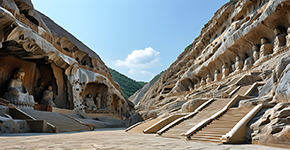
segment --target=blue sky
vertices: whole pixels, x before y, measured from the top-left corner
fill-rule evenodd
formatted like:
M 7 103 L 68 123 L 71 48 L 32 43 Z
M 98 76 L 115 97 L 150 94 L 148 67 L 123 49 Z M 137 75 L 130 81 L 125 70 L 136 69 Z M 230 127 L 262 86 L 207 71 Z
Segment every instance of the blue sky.
M 230 0 L 32 0 L 35 8 L 48 16 L 61 26 L 71 33 L 98 54 L 108 67 L 110 67 L 120 72 L 137 81 L 150 81 L 153 76 L 166 69 L 176 60 L 179 54 L 183 52 L 184 48 L 191 43 L 198 37 L 203 26 L 212 18 L 214 14 L 221 6 Z

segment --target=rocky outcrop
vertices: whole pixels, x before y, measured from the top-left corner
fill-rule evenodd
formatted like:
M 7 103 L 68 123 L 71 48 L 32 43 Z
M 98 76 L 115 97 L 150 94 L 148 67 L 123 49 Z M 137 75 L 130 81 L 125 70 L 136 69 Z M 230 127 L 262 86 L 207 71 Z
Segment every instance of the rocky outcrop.
M 1 87 L 0 96 L 3 98 L 8 86 L 9 80 L 13 78 L 15 71 L 20 69 L 26 74 L 22 80 L 24 86 L 29 94 L 34 96 L 35 102 L 41 104 L 41 93 L 50 86 L 52 87 L 53 95 L 55 106 L 59 108 L 72 109 L 83 111 L 84 107 L 82 102 L 86 95 L 91 94 L 94 101 L 99 104 L 99 111 L 107 111 L 119 114 L 124 117 L 129 117 L 132 109 L 123 97 L 119 85 L 113 81 L 113 78 L 108 68 L 96 53 L 85 45 L 71 34 L 61 27 L 48 17 L 34 9 L 32 2 L 29 0 L 5 0 L 0 2 L 0 46 L 1 50 L 0 55 L 0 89 Z
M 273 108 L 267 111 L 266 112 L 257 122 L 251 125 L 252 130 L 254 131 L 252 134 L 252 139 L 253 143 L 266 144 L 270 144 L 268 145 L 275 144 L 289 144 L 290 140 L 290 103 L 279 103 Z
M 178 58 L 150 88 L 144 95 L 139 102 L 136 107 L 140 111 L 156 110 L 159 117 L 166 113 L 191 111 L 191 103 L 195 104 L 195 99 L 206 98 L 232 98 L 237 95 L 250 96 L 232 106 L 246 107 L 250 107 L 261 104 L 267 107 L 271 107 L 277 104 L 275 108 L 269 110 L 262 118 L 266 118 L 266 121 L 258 121 L 253 127 L 255 132 L 253 140 L 270 143 L 279 143 L 279 141 L 289 144 L 288 135 L 288 118 L 289 114 L 286 108 L 279 108 L 284 103 L 289 102 L 289 82 L 290 30 L 290 1 L 284 0 L 237 0 L 226 4 L 220 8 L 202 30 L 200 36 L 194 41 L 189 49 L 181 54 Z M 186 103 L 181 107 L 167 107 L 181 102 Z M 263 135 L 265 135 L 266 140 L 262 139 Z M 270 141 L 266 139 L 273 136 Z M 283 113 L 283 117 L 279 114 Z
M 134 105 L 137 105 L 141 99 L 144 95 L 149 89 L 160 77 L 163 73 L 163 71 L 157 75 L 151 80 L 140 89 L 131 96 L 130 95 L 129 100 L 133 102 Z
M 189 94 L 206 89 L 211 92 L 220 86 L 235 78 L 240 77 L 252 71 L 256 74 L 262 73 L 266 74 L 270 70 L 274 70 L 275 66 L 283 56 L 280 54 L 283 52 L 287 53 L 288 48 L 285 44 L 279 45 L 279 51 L 261 55 L 259 54 L 275 46 L 267 46 L 279 41 L 280 35 L 285 35 L 289 24 L 284 20 L 290 10 L 288 8 L 289 2 L 282 0 L 277 1 L 269 0 L 266 1 L 260 0 L 255 1 L 243 0 L 233 2 L 229 2 L 216 12 L 215 15 L 202 30 L 200 36 L 193 42 L 192 47 L 188 50 L 183 52 L 178 58 L 165 72 L 160 78 L 145 94 L 140 101 L 138 105 L 147 106 L 148 103 L 154 101 L 161 103 L 160 97 L 169 97 L 179 95 L 185 96 Z M 218 79 L 219 76 L 223 76 L 223 80 Z M 262 78 L 267 81 L 270 78 Z M 141 107 L 146 110 L 149 107 Z M 280 32 L 273 32 L 278 29 Z M 250 58 L 257 61 L 249 60 Z M 204 94 L 209 92 L 202 92 Z
M 9 108 L 6 106 L 0 105 L 0 133 L 17 133 L 30 132 L 30 129 L 26 121 L 24 120 L 14 120 L 9 114 Z

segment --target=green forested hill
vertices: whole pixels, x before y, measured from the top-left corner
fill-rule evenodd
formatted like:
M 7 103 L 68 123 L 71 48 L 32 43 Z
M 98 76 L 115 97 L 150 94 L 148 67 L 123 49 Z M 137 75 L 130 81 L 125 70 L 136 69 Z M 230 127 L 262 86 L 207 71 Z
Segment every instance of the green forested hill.
M 132 80 L 134 79 L 129 78 L 126 76 L 113 69 L 109 68 L 112 75 L 114 79 L 114 81 L 118 82 L 120 86 L 123 93 L 125 99 L 127 99 L 132 95 L 138 90 L 143 87 L 146 83 L 147 82 L 143 82 Z

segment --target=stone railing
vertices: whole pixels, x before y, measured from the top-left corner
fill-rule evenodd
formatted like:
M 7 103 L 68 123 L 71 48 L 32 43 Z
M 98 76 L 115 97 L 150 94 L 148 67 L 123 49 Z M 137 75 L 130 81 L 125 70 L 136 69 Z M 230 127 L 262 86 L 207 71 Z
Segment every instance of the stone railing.
M 187 139 L 190 139 L 191 135 L 192 135 L 203 128 L 204 127 L 209 124 L 214 120 L 215 120 L 221 116 L 228 110 L 237 102 L 243 99 L 246 99 L 250 97 L 237 95 L 235 97 L 231 99 L 225 107 L 210 117 L 204 120 L 197 124 L 186 132 L 187 133 L 183 133 L 182 135 L 187 137 Z
M 221 142 L 224 143 L 239 143 L 244 142 L 245 138 L 244 139 L 246 132 L 246 127 L 248 122 L 263 108 L 263 104 L 259 104 L 256 106 L 241 119 L 231 130 L 220 138 Z
M 214 99 L 210 99 L 208 100 L 201 105 L 193 112 L 192 112 L 185 116 L 179 118 L 173 121 L 158 131 L 157 132 L 158 135 L 161 135 L 162 134 L 171 128 L 175 126 L 181 122 L 190 118 L 194 116 L 200 111 L 204 108 L 210 103 L 214 101 Z

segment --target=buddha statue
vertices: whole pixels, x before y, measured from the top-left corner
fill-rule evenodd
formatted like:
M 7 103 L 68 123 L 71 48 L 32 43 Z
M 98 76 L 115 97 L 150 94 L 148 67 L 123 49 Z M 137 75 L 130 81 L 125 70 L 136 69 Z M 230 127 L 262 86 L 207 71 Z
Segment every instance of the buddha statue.
M 286 35 L 283 33 L 281 33 L 281 30 L 277 28 L 275 28 L 274 31 L 275 36 L 274 43 L 274 48 L 273 50 L 274 54 L 278 52 L 279 51 L 281 47 L 286 45 Z
M 286 44 L 289 48 L 290 44 L 290 26 L 287 30 L 286 43 Z
M 85 98 L 84 97 L 83 102 L 86 107 L 85 109 L 88 110 L 97 110 L 97 107 L 94 102 L 92 95 L 90 94 L 91 93 L 87 94 Z
M 55 107 L 54 98 L 53 90 L 52 86 L 48 86 L 48 89 L 43 92 L 43 97 L 41 103 L 43 105 L 51 106 Z
M 95 100 L 97 110 L 98 109 L 102 108 L 101 107 L 101 94 L 99 93 L 97 93 Z
M 250 69 L 253 65 L 253 57 L 248 57 L 246 60 L 245 58 L 243 70 L 247 70 Z
M 255 44 L 252 48 L 253 54 L 253 58 L 255 63 L 259 58 L 259 47 L 256 45 Z
M 212 80 L 210 74 L 207 74 L 206 84 L 207 82 L 207 84 L 211 82 Z
M 18 70 L 15 74 L 13 79 L 10 80 L 7 91 L 4 95 L 4 99 L 5 99 L 11 102 L 17 106 L 23 108 L 33 108 L 35 103 L 33 96 L 29 94 L 27 90 L 24 86 L 23 79 L 25 75 L 25 72 L 21 70 Z
M 41 77 L 39 80 L 38 78 L 37 85 L 34 89 L 34 93 L 33 94 L 35 102 L 40 103 L 42 101 L 43 95 L 44 90 L 45 92 L 44 86 L 44 82 L 43 84 Z
M 228 76 L 230 71 L 228 67 L 227 68 L 227 63 L 225 63 L 222 67 L 222 79 L 223 79 L 227 78 L 225 77 Z
M 235 69 L 235 71 L 241 71 L 243 68 L 243 60 L 241 60 L 239 56 L 236 56 Z
M 236 64 L 232 64 L 231 68 L 232 66 L 232 71 L 234 72 L 236 70 L 235 65 Z
M 206 84 L 203 78 L 201 78 L 200 85 L 200 86 L 204 86 Z
M 195 84 L 194 87 L 194 89 L 198 89 L 199 88 L 198 84 Z
M 267 38 L 262 38 L 261 41 L 260 54 L 260 58 L 261 58 L 270 54 L 273 52 L 273 45 L 271 42 L 270 44 Z
M 220 81 L 221 79 L 221 74 L 217 68 L 215 71 L 214 81 Z

